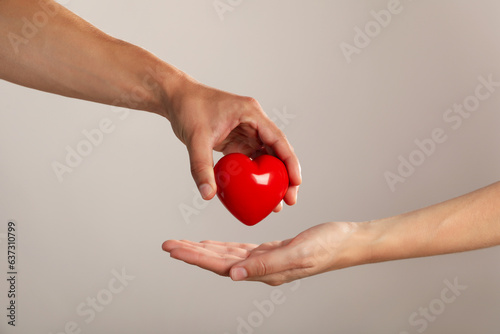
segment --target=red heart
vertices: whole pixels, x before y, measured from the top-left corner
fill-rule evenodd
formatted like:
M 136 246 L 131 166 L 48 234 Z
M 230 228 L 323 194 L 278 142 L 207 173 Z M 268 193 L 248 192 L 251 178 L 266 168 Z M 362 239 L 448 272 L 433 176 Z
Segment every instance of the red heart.
M 270 155 L 264 155 L 252 160 L 245 155 L 240 153 L 233 153 L 225 156 L 219 160 L 214 169 L 217 186 L 217 194 L 220 200 L 231 213 L 244 224 L 250 226 L 255 225 L 269 215 L 272 211 L 280 202 L 283 198 L 288 188 L 289 181 L 286 168 L 282 161 Z

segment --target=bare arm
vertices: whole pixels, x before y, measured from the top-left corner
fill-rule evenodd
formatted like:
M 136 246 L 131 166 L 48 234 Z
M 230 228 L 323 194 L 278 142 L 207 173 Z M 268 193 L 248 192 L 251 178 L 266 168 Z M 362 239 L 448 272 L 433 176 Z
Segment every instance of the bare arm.
M 28 87 L 70 97 L 153 112 L 165 117 L 169 120 L 176 135 L 188 147 L 193 177 L 203 197 L 210 200 L 215 194 L 216 186 L 213 172 L 212 149 L 225 153 L 239 152 L 249 155 L 260 150 L 271 150 L 284 161 L 290 176 L 290 187 L 285 197 L 285 203 L 292 205 L 296 202 L 297 188 L 301 182 L 299 162 L 291 146 L 284 135 L 263 111 L 258 102 L 251 98 L 235 95 L 205 86 L 142 48 L 109 36 L 52 0 L 0 0 L 0 78 Z
M 403 258 L 418 257 L 465 251 L 500 245 L 500 181 L 489 186 L 439 204 L 397 216 L 377 221 L 367 224 L 366 230 L 373 235 L 372 248 L 373 255 L 370 261 L 376 262 Z
M 164 91 L 159 84 L 175 87 L 175 81 L 179 79 L 181 72 L 141 48 L 107 35 L 54 1 L 22 0 L 2 0 L 0 4 L 0 77 L 8 81 L 25 86 L 70 97 L 150 111 L 165 115 Z M 157 77 L 161 69 L 163 77 Z M 39 18 L 39 27 L 34 23 L 38 22 L 35 18 Z
M 188 241 L 168 240 L 163 245 L 163 249 L 169 252 L 172 257 L 214 272 L 221 275 L 229 276 L 234 280 L 244 280 L 259 281 L 272 285 L 276 285 L 325 272 L 362 264 L 459 252 L 500 245 L 500 181 L 489 186 L 454 199 L 408 213 L 388 218 L 361 223 L 343 222 L 331 222 L 315 226 L 288 240 L 271 242 L 260 245 L 204 241 L 200 243 Z

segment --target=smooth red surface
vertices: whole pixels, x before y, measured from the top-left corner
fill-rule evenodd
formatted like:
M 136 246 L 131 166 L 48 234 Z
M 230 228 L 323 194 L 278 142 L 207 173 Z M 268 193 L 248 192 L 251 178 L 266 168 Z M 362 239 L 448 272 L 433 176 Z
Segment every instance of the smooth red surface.
M 250 226 L 255 225 L 269 215 L 272 211 L 280 202 L 283 198 L 288 188 L 289 183 L 288 174 L 285 166 L 281 160 L 269 155 L 263 155 L 253 160 L 242 154 L 238 153 L 234 153 L 225 156 L 219 160 L 214 169 L 217 186 L 217 195 L 226 208 L 239 220 L 243 223 Z

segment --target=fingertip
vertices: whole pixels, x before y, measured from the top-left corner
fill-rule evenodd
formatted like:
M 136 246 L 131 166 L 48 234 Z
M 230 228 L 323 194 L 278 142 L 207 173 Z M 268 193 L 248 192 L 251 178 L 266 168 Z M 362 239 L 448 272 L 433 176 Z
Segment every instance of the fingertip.
M 279 201 L 281 202 L 272 210 L 276 213 L 280 212 L 283 208 L 283 201 Z
M 162 249 L 167 252 L 170 252 L 171 248 L 172 249 L 171 245 L 173 241 L 174 240 L 167 240 L 162 243 Z
M 298 190 L 299 186 L 290 186 L 284 198 L 285 203 L 290 206 L 295 205 L 297 201 Z
M 295 181 L 297 181 L 295 185 L 299 186 L 300 185 L 302 184 L 302 172 L 300 163 L 297 159 L 298 167 L 298 180 Z
M 208 183 L 202 183 L 198 188 L 199 191 L 201 195 L 204 200 L 211 200 L 215 195 L 215 188 Z
M 243 267 L 232 267 L 230 271 L 230 278 L 234 281 L 239 281 L 244 280 L 248 277 L 248 273 L 246 269 Z
M 287 168 L 289 175 L 290 184 L 293 186 L 297 186 L 301 184 L 302 182 L 302 178 L 301 167 L 300 163 L 297 158 L 298 157 L 294 157 L 296 158 L 291 160 L 293 161 L 287 164 Z
M 203 199 L 208 200 L 212 199 L 215 195 L 216 189 L 217 189 L 215 180 L 213 164 L 212 148 L 207 141 L 206 136 L 198 135 L 188 146 L 188 150 L 190 161 L 191 173 L 196 184 L 200 194 Z

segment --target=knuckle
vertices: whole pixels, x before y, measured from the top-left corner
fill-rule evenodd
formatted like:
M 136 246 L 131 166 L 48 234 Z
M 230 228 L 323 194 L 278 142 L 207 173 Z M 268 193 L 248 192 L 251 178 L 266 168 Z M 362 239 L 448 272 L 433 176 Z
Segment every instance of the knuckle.
M 268 271 L 268 269 L 266 263 L 261 259 L 257 259 L 256 268 L 257 277 L 258 276 L 263 276 L 267 275 Z
M 244 96 L 245 97 L 241 97 L 238 101 L 236 110 L 244 110 L 246 115 L 249 116 L 255 117 L 256 116 L 261 117 L 265 115 L 265 113 L 259 103 L 256 99 L 252 97 Z
M 275 143 L 282 142 L 287 143 L 287 145 L 290 149 L 290 146 L 288 142 L 288 140 L 285 133 L 271 120 L 270 119 L 270 123 L 272 130 L 274 139 L 273 137 L 273 140 L 272 145 L 277 144 Z
M 243 97 L 243 100 L 249 105 L 253 107 L 256 107 L 260 109 L 260 105 L 258 101 L 255 98 L 251 97 L 250 97 L 246 96 L 248 97 Z
M 199 174 L 203 172 L 205 168 L 204 164 L 195 161 L 193 162 L 192 162 L 190 167 L 191 173 L 194 176 Z
M 283 140 L 287 141 L 287 139 L 286 135 L 281 129 L 277 127 L 276 134 L 278 136 L 279 140 Z

